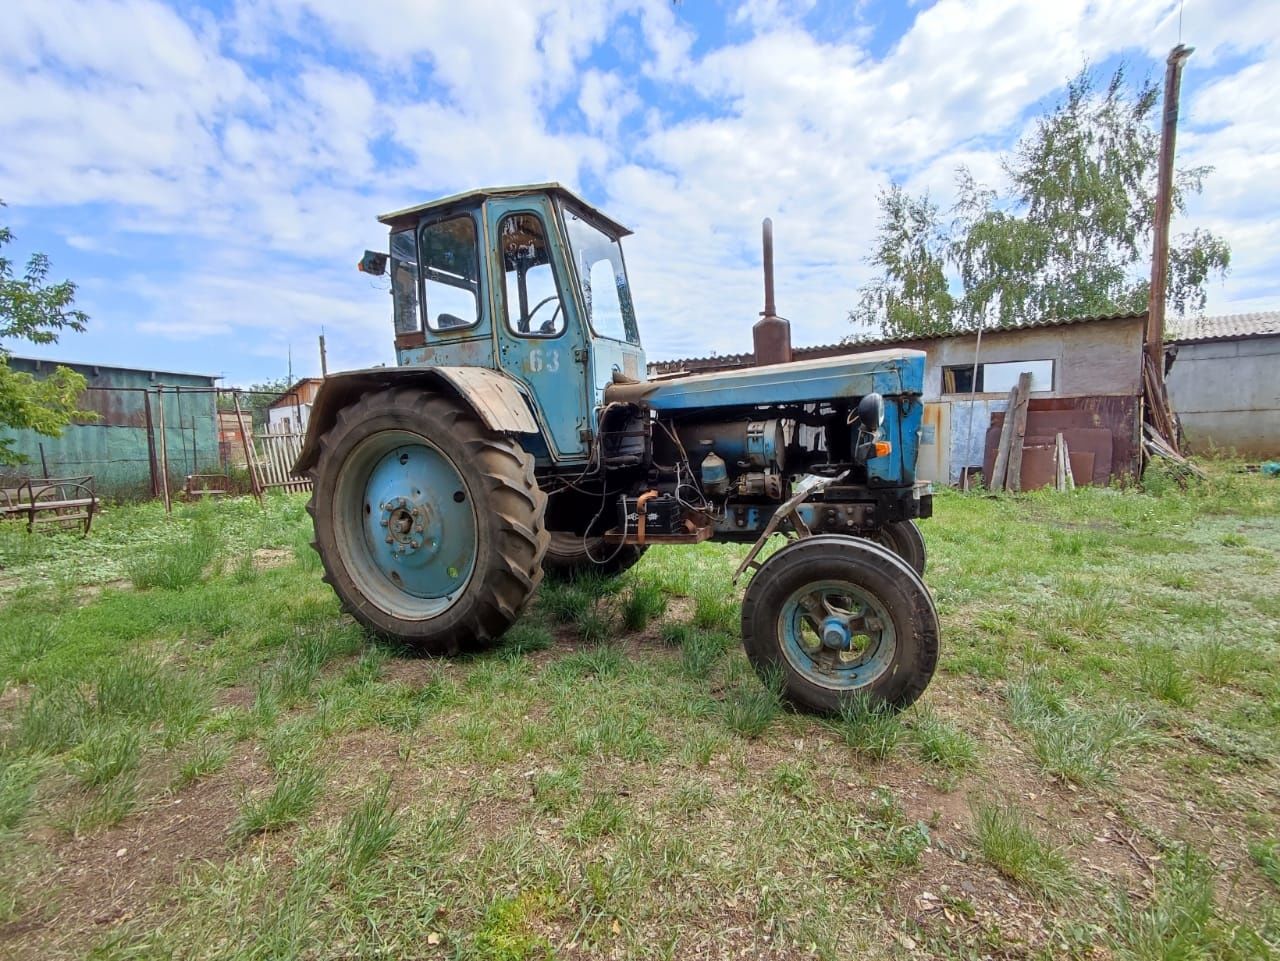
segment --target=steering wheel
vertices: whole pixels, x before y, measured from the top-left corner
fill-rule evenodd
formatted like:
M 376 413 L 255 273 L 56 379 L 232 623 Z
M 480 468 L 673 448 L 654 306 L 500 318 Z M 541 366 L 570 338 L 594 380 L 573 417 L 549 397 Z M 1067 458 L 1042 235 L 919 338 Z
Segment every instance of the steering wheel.
M 540 329 L 540 333 L 550 333 L 554 332 L 555 319 L 560 313 L 562 305 L 559 301 L 558 293 L 547 297 L 537 303 L 529 312 L 525 320 L 527 330 L 532 327 L 532 320 L 534 316 L 543 306 L 552 301 L 557 301 L 556 309 L 553 313 L 549 320 L 544 323 Z

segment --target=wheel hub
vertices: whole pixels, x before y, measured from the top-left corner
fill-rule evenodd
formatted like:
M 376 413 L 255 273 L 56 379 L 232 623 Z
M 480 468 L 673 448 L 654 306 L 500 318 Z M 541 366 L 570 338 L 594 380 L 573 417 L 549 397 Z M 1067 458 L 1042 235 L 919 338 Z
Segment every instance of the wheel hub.
M 439 548 L 440 537 L 439 524 L 435 522 L 438 516 L 424 499 L 400 495 L 389 498 L 379 505 L 381 511 L 380 526 L 385 529 L 384 542 L 389 545 L 392 556 L 397 559 L 420 551 L 433 555 Z

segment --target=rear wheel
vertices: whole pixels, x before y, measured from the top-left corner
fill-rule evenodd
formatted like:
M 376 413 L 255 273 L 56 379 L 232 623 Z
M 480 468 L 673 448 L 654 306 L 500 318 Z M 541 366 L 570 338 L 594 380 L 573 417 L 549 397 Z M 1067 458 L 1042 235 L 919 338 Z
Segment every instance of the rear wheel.
M 898 556 L 868 540 L 841 535 L 820 535 L 799 540 L 771 556 L 749 582 L 742 605 L 742 632 L 747 655 L 763 680 L 780 673 L 784 697 L 799 709 L 817 713 L 834 714 L 851 698 L 866 697 L 897 710 L 912 704 L 926 688 L 934 672 L 939 652 L 939 624 L 929 592 L 915 571 Z
M 904 560 L 921 576 L 925 573 L 927 559 L 925 542 L 917 525 L 911 519 L 886 523 L 873 534 L 869 535 L 868 539 L 886 548 Z
M 347 610 L 365 626 L 435 654 L 477 647 L 499 637 L 516 618 L 541 579 L 541 562 L 549 540 L 543 521 L 546 499 L 534 478 L 532 457 L 510 438 L 487 430 L 470 409 L 454 398 L 428 391 L 401 389 L 369 394 L 340 413 L 333 428 L 322 437 L 309 506 L 326 577 Z
M 634 565 L 644 554 L 646 547 L 637 545 L 614 545 L 605 543 L 602 536 L 590 536 L 585 538 L 581 534 L 553 531 L 550 536 L 550 545 L 544 558 L 543 565 L 549 576 L 565 579 L 593 571 L 606 576 L 613 576 L 622 573 Z

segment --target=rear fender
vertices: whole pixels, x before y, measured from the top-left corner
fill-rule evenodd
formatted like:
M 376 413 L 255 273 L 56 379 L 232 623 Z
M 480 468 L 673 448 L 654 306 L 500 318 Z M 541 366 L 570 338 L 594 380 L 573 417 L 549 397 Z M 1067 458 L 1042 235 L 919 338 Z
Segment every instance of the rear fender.
M 513 377 L 488 368 L 439 366 L 430 368 L 414 367 L 383 367 L 344 372 L 326 377 L 313 403 L 303 447 L 292 472 L 299 475 L 314 467 L 318 459 L 320 438 L 333 427 L 339 412 L 368 392 L 400 387 L 419 387 L 447 392 L 465 402 L 490 430 L 507 433 L 540 434 L 540 430 L 522 390 Z

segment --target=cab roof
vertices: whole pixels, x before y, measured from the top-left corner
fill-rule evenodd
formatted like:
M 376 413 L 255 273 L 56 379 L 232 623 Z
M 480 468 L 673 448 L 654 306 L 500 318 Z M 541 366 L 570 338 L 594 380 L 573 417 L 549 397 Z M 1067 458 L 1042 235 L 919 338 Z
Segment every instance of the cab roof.
M 524 195 L 547 195 L 563 200 L 567 200 L 584 211 L 601 226 L 621 237 L 631 235 L 631 231 L 557 182 L 481 188 L 455 194 L 381 215 L 377 220 L 393 228 L 408 226 L 418 220 L 423 213 L 436 209 L 478 203 L 489 198 L 506 198 Z

